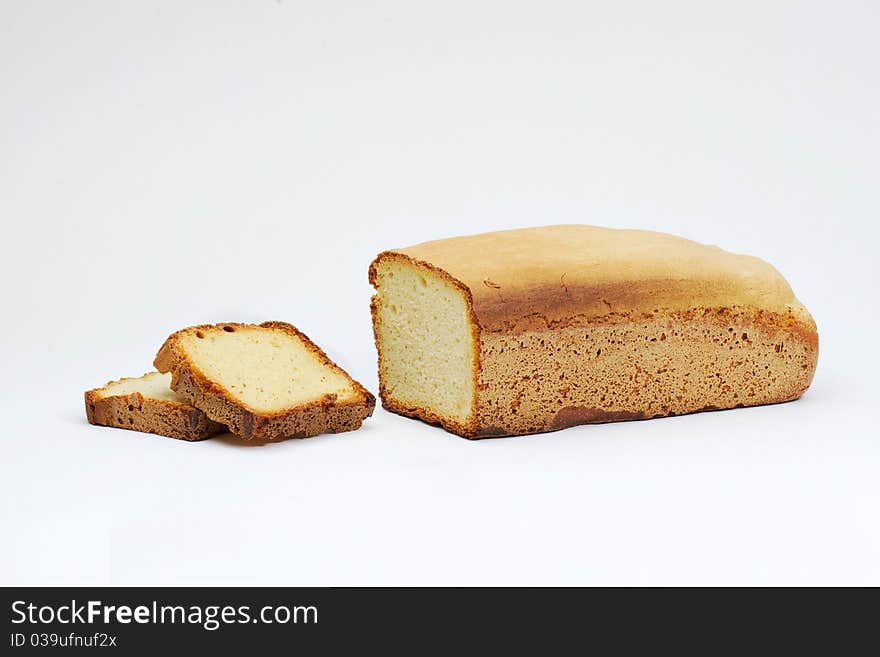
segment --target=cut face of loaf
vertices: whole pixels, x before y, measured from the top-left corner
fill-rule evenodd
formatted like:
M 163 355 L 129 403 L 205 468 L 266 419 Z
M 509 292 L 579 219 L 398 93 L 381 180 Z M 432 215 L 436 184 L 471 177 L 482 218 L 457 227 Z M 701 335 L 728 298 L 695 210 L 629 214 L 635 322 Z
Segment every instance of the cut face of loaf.
M 374 397 L 333 362 L 313 343 L 292 325 L 279 322 L 267 322 L 260 325 L 228 323 L 187 328 L 170 335 L 153 362 L 159 371 L 172 373 L 171 387 L 214 420 L 224 424 L 241 437 L 268 440 L 311 436 L 326 432 L 340 432 L 358 428 L 364 419 L 371 415 L 375 402 Z
M 376 261 L 371 269 L 371 281 L 378 291 L 371 303 L 375 338 L 379 356 L 380 395 L 384 406 L 390 410 L 442 425 L 449 430 L 467 436 L 474 419 L 475 392 L 478 384 L 479 360 L 479 330 L 472 312 L 469 293 L 445 272 L 394 254 L 387 254 Z
M 203 440 L 227 429 L 223 425 L 210 421 L 206 415 L 170 389 L 171 376 L 157 372 L 151 372 L 137 378 L 125 378 L 109 383 L 105 386 L 85 393 L 86 417 L 91 424 L 114 427 L 155 434 L 190 441 Z
M 386 409 L 431 422 L 468 438 L 545 432 L 585 423 L 648 418 L 798 399 L 811 382 L 819 353 L 815 323 L 780 274 L 766 262 L 661 233 L 567 225 L 499 232 L 430 242 L 381 253 L 370 266 L 370 280 L 376 291 L 371 306 L 379 362 L 380 396 Z

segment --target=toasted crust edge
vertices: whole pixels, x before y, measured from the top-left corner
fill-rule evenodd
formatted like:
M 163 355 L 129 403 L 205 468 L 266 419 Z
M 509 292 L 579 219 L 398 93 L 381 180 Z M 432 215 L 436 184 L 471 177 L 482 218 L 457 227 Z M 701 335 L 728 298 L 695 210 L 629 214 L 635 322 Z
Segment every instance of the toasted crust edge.
M 204 412 L 210 419 L 226 424 L 231 432 L 247 440 L 258 439 L 270 441 L 291 438 L 303 438 L 325 433 L 337 433 L 359 429 L 364 419 L 372 415 L 375 405 L 375 398 L 369 391 L 329 358 L 306 334 L 287 322 L 268 321 L 260 324 L 228 322 L 192 326 L 177 331 L 168 337 L 155 357 L 154 366 L 161 372 L 170 372 L 172 376 L 171 388 Z M 329 395 L 312 402 L 273 413 L 255 411 L 239 401 L 226 389 L 203 374 L 189 358 L 180 345 L 180 337 L 195 332 L 257 327 L 280 330 L 296 337 L 324 364 L 342 374 L 360 395 L 360 399 L 352 402 L 336 403 L 335 396 Z
M 124 395 L 101 396 L 102 387 L 84 392 L 84 400 L 86 416 L 89 423 L 98 426 L 104 426 L 153 434 L 190 442 L 205 440 L 219 433 L 228 431 L 224 425 L 210 420 L 204 412 L 192 406 L 171 401 L 148 398 L 137 392 Z M 117 381 L 109 381 L 107 386 Z

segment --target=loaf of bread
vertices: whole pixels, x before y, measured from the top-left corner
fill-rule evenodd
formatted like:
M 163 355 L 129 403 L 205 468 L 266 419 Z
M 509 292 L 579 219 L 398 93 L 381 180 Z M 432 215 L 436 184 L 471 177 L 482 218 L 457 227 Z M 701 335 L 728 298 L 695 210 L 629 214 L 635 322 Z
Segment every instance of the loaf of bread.
M 152 372 L 136 378 L 124 378 L 85 393 L 85 404 L 87 419 L 92 424 L 120 428 L 149 433 L 190 441 L 202 440 L 226 430 L 225 426 L 212 421 L 202 412 L 170 389 L 171 376 L 157 372 Z
M 158 352 L 154 364 L 159 371 L 172 373 L 171 388 L 215 421 L 223 423 L 234 433 L 246 439 L 276 440 L 286 438 L 314 436 L 320 433 L 349 431 L 357 428 L 373 411 L 375 399 L 369 392 L 329 359 L 325 353 L 292 325 L 280 322 L 268 322 L 258 325 L 228 323 L 190 327 L 172 334 Z
M 811 383 L 819 354 L 816 324 L 781 275 L 767 262 L 662 233 L 571 225 L 559 225 L 446 239 L 383 252 L 373 262 L 368 276 L 376 290 L 371 306 L 379 364 L 380 396 L 386 409 L 441 425 L 447 430 L 471 438 L 546 432 L 586 423 L 640 419 L 787 401 L 799 398 Z

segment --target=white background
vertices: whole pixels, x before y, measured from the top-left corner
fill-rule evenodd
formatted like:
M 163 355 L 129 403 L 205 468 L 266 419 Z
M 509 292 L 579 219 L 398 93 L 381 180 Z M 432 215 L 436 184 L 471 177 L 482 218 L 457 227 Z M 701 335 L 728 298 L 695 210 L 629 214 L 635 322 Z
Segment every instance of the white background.
M 3 295 L 2 584 L 281 585 L 400 584 L 880 584 L 880 448 L 876 426 L 878 230 L 880 215 L 880 7 L 876 2 L 298 2 L 5 2 L 0 3 L 0 203 Z M 366 268 L 377 251 L 439 237 L 530 225 L 574 222 L 661 230 L 763 257 L 780 268 L 819 324 L 821 353 L 814 385 L 798 403 L 651 421 L 581 427 L 541 436 L 471 442 L 378 409 L 359 432 L 251 448 L 226 438 L 193 444 L 86 424 L 81 393 L 110 379 L 144 373 L 167 334 L 192 323 L 277 319 L 294 322 L 367 387 L 377 390 Z

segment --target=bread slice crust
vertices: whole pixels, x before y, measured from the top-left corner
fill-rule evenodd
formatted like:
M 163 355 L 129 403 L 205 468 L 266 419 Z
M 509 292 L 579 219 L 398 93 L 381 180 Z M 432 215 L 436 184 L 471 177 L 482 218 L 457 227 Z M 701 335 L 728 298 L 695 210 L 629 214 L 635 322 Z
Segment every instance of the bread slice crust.
M 358 429 L 364 420 L 371 415 L 375 406 L 375 397 L 330 359 L 313 341 L 291 324 L 275 321 L 270 321 L 255 325 L 231 322 L 193 326 L 176 332 L 167 339 L 157 354 L 153 365 L 161 372 L 170 372 L 172 376 L 171 388 L 201 410 L 210 418 L 227 426 L 231 432 L 247 440 L 271 441 L 292 438 L 303 438 L 325 433 L 337 433 Z M 219 383 L 206 376 L 190 358 L 181 344 L 182 336 L 211 331 L 231 331 L 256 327 L 284 332 L 295 337 L 324 365 L 343 375 L 356 391 L 356 399 L 339 403 L 335 395 L 329 394 L 319 399 L 277 411 L 260 411 L 249 407 Z
M 87 420 L 91 424 L 154 434 L 191 442 L 204 440 L 227 430 L 224 425 L 210 420 L 204 412 L 186 403 L 146 397 L 139 392 L 120 395 L 104 395 L 103 389 L 114 384 L 137 380 L 135 376 L 108 382 L 104 387 L 86 391 L 84 397 Z

